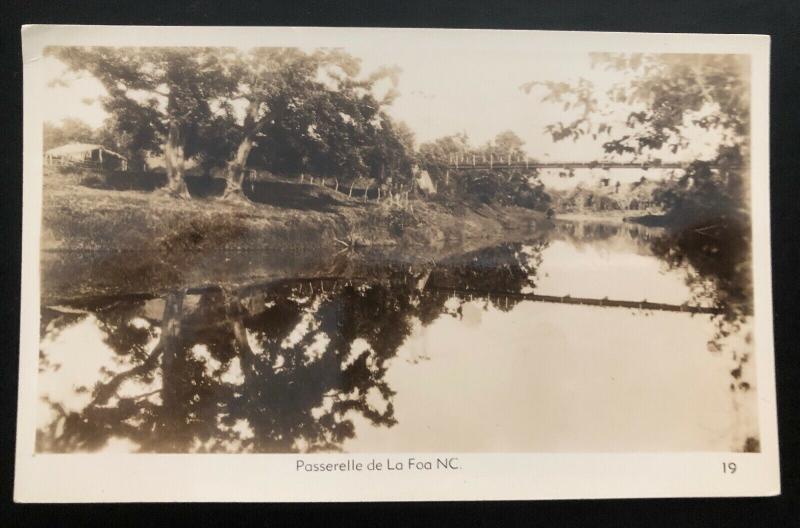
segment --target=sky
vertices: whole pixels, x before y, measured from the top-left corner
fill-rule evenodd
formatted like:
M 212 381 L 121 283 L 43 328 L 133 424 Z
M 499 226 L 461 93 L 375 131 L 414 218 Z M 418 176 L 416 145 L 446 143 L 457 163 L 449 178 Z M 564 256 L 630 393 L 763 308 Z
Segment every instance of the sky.
M 397 88 L 400 94 L 389 110 L 393 117 L 406 123 L 414 131 L 417 144 L 450 134 L 466 132 L 473 145 L 480 145 L 506 130 L 512 130 L 525 141 L 524 150 L 532 157 L 547 161 L 590 161 L 604 159 L 601 142 L 588 139 L 577 144 L 571 141 L 553 142 L 543 129 L 548 124 L 573 119 L 575 115 L 564 111 L 560 105 L 541 102 L 542 92 L 527 94 L 520 88 L 522 84 L 532 81 L 574 81 L 583 76 L 601 87 L 608 87 L 619 77 L 600 68 L 592 69 L 588 53 L 538 53 L 527 50 L 513 51 L 502 50 L 433 48 L 421 51 L 419 47 L 391 48 L 377 46 L 372 48 L 353 48 L 345 50 L 362 60 L 362 74 L 366 75 L 382 66 L 397 66 L 402 70 Z M 48 86 L 43 103 L 48 121 L 57 122 L 66 117 L 78 117 L 93 126 L 101 125 L 105 115 L 96 98 L 104 92 L 99 82 L 89 77 L 71 80 L 66 86 Z M 56 58 L 46 58 L 50 80 L 74 78 L 73 74 L 64 75 L 64 67 Z M 698 149 L 706 148 L 702 140 L 697 140 Z

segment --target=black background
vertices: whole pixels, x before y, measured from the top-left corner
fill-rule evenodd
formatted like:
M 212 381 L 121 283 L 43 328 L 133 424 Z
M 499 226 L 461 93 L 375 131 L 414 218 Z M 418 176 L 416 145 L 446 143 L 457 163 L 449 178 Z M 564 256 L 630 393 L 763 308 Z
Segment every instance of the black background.
M 135 1 L 20 1 L 2 2 L 0 93 L 2 97 L 0 140 L 0 273 L 2 284 L 0 371 L 2 434 L 0 438 L 0 498 L 1 526 L 59 526 L 98 523 L 102 525 L 143 527 L 181 524 L 201 526 L 223 523 L 231 525 L 324 524 L 503 526 L 509 524 L 571 526 L 800 526 L 800 472 L 798 468 L 800 372 L 797 347 L 798 251 L 800 196 L 800 75 L 800 0 L 685 0 L 663 1 L 599 0 L 523 1 L 312 2 L 295 0 L 272 2 L 139 0 Z M 772 35 L 771 106 L 771 185 L 773 274 L 776 358 L 783 496 L 769 498 L 460 503 L 269 505 L 178 504 L 174 505 L 15 505 L 12 501 L 18 360 L 19 296 L 22 192 L 22 141 L 20 25 L 28 23 L 172 25 L 439 27 L 710 33 L 751 33 Z

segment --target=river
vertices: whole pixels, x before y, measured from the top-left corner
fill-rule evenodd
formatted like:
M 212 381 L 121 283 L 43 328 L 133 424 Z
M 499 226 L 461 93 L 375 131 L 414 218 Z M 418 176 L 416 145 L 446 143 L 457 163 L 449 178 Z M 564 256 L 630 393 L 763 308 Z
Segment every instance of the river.
M 168 288 L 163 267 L 134 280 L 124 273 L 89 279 L 77 272 L 89 257 L 74 255 L 44 262 L 37 447 L 39 452 L 300 452 L 341 450 L 347 452 L 607 452 L 748 451 L 759 450 L 748 260 L 736 232 L 673 233 L 629 224 L 557 222 L 554 229 L 525 238 L 437 258 L 415 259 L 355 251 L 298 257 L 299 267 L 282 266 L 286 259 L 257 254 L 226 257 L 215 269 L 199 258 L 192 287 Z M 219 280 L 236 262 L 236 280 Z

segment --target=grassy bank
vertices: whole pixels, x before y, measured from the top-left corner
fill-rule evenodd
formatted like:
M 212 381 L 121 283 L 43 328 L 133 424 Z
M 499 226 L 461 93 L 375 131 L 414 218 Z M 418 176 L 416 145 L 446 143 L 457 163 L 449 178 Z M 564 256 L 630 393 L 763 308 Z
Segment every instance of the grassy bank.
M 298 204 L 291 207 L 247 202 L 230 202 L 215 198 L 178 200 L 157 192 L 107 190 L 81 186 L 81 175 L 47 172 L 45 176 L 43 214 L 42 248 L 46 250 L 181 251 L 297 249 L 329 246 L 340 247 L 338 240 L 355 241 L 365 246 L 441 246 L 478 240 L 501 240 L 510 232 L 540 229 L 549 223 L 542 213 L 515 207 L 448 205 L 417 199 L 405 207 L 356 199 L 323 187 L 298 186 Z

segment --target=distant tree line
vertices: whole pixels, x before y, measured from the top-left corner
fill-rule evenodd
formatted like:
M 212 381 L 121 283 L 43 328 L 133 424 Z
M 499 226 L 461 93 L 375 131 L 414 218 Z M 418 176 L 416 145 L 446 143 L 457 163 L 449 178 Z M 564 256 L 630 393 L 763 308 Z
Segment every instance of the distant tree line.
M 468 136 L 464 133 L 447 136 L 420 145 L 418 153 L 418 164 L 429 173 L 438 186 L 440 200 L 463 200 L 487 204 L 515 205 L 535 209 L 547 209 L 550 203 L 550 197 L 545 191 L 543 184 L 539 181 L 536 169 L 486 169 L 480 170 L 469 168 L 473 159 L 478 163 L 494 159 L 500 166 L 504 160 L 528 158 L 523 149 L 524 141 L 512 131 L 508 130 L 496 135 L 495 139 L 478 146 L 472 146 Z M 462 170 L 453 167 L 453 162 L 457 158 L 466 168 Z

